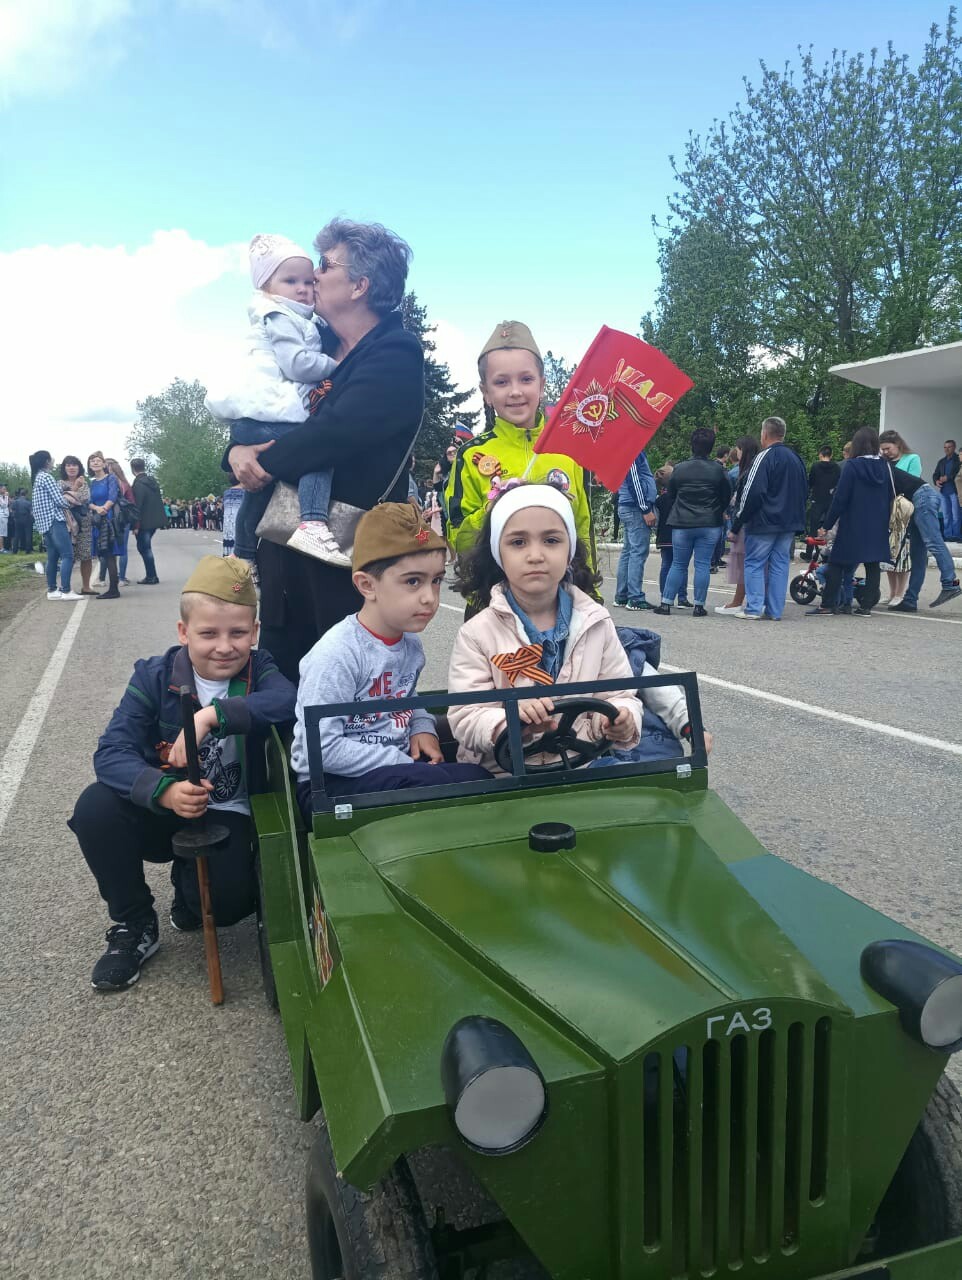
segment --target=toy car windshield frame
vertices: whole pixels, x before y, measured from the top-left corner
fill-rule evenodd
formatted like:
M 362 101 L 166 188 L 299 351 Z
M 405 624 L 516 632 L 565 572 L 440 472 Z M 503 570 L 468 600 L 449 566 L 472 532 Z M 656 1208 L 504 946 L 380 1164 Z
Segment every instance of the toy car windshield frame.
M 707 769 L 707 755 L 696 673 L 688 671 L 666 675 L 620 677 L 612 680 L 572 683 L 535 691 L 528 687 L 469 693 L 430 692 L 416 697 L 371 699 L 360 702 L 328 704 L 304 707 L 305 731 L 311 787 L 311 803 L 313 814 L 335 814 L 342 805 L 354 809 L 395 806 L 404 801 L 424 801 L 578 783 L 660 773 L 676 774 L 678 757 L 608 765 L 603 770 L 567 769 L 547 774 L 527 774 L 522 751 L 522 728 L 517 704 L 539 692 L 554 699 L 571 696 L 603 697 L 608 692 L 679 686 L 685 691 L 691 735 L 691 754 L 683 763 L 691 769 Z M 324 784 L 322 751 L 318 726 L 322 719 L 419 709 L 427 710 L 490 703 L 504 704 L 512 761 L 512 774 L 475 782 L 447 783 L 400 792 L 396 790 L 328 796 Z

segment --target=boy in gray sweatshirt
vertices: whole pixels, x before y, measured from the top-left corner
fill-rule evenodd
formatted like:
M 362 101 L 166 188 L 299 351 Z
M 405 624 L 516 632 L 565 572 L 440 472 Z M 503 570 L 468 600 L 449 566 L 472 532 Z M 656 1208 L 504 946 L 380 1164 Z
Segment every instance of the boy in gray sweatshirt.
M 308 706 L 416 696 L 417 680 L 426 660 L 419 636 L 437 612 L 448 544 L 425 523 L 410 503 L 384 503 L 366 513 L 358 524 L 353 553 L 353 583 L 365 601 L 360 611 L 330 628 L 301 661 L 292 760 L 298 779 L 298 799 L 307 821 L 311 822 L 310 782 L 304 710 Z M 433 717 L 423 709 L 322 719 L 319 726 L 325 789 L 329 797 L 490 778 L 490 774 L 479 766 L 444 763 Z

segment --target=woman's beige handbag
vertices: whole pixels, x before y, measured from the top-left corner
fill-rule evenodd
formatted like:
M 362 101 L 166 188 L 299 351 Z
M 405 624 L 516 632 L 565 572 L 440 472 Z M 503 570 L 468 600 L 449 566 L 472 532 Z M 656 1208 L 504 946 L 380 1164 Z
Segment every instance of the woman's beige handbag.
M 285 546 L 301 522 L 298 488 L 286 482 L 276 481 L 273 493 L 264 515 L 256 528 L 257 537 Z M 364 509 L 333 499 L 329 508 L 328 523 L 335 541 L 344 555 L 351 559 L 357 525 L 365 513 Z M 376 505 L 384 503 L 407 466 L 418 432 L 403 456 L 402 461 Z

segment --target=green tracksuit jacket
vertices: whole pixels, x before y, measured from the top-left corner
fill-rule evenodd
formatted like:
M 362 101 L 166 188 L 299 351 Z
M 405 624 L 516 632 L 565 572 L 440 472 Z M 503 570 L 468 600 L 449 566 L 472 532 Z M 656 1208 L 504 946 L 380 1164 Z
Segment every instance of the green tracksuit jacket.
M 553 453 L 534 454 L 532 447 L 544 425 L 543 415 L 539 415 L 535 429 L 525 432 L 499 417 L 495 417 L 494 426 L 461 447 L 449 476 L 445 494 L 448 516 L 447 535 L 456 552 L 462 554 L 469 550 L 477 538 L 487 509 L 488 496 L 494 475 L 502 481 L 521 477 L 532 458 L 534 462 L 527 479 L 532 482 L 554 483 L 568 492 L 573 500 L 577 533 L 588 550 L 590 561 L 594 564 L 594 550 L 591 538 L 590 509 L 582 467 L 566 455 Z

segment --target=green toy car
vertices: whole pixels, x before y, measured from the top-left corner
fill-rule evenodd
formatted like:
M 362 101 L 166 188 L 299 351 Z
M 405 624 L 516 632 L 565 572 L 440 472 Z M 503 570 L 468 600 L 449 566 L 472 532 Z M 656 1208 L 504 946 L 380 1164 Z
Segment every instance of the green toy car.
M 950 1053 L 962 1046 L 962 963 L 885 917 L 768 853 L 709 788 L 696 677 L 687 674 L 558 687 L 552 696 L 576 698 L 549 748 L 564 755 L 554 772 L 526 768 L 517 703 L 529 690 L 425 697 L 308 709 L 314 831 L 304 831 L 281 742 L 270 748 L 270 791 L 254 798 L 262 874 L 262 956 L 268 993 L 280 1009 L 302 1117 L 320 1116 L 308 1173 L 307 1224 L 314 1280 L 412 1280 L 546 1276 L 561 1280 L 676 1280 L 735 1275 L 773 1280 L 946 1280 L 962 1276 L 962 1104 L 943 1071 Z M 513 772 L 497 780 L 332 801 L 324 793 L 317 722 L 323 716 L 484 701 L 504 702 L 509 722 L 499 756 Z M 585 694 L 668 683 L 685 687 L 692 727 L 690 757 L 575 770 L 567 766 L 594 750 L 573 737 Z

